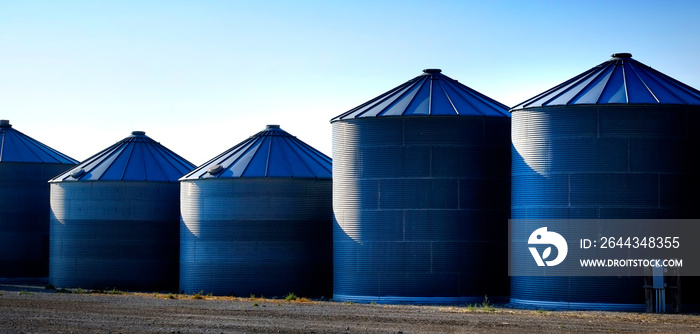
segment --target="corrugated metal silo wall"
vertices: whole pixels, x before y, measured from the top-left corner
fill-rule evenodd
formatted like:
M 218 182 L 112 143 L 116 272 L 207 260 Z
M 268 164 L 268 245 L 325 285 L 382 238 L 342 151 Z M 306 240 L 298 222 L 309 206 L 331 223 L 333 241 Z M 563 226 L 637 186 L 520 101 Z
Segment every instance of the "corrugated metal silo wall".
M 95 182 L 63 182 L 51 184 L 51 214 L 50 283 L 57 287 L 79 287 L 93 289 L 115 288 L 134 291 L 177 291 L 179 256 L 179 184 L 162 182 L 117 182 L 99 181 Z
M 0 277 L 48 277 L 49 241 L 49 187 L 48 180 L 73 166 L 68 164 L 18 163 L 14 162 L 0 162 Z
M 218 179 L 187 181 L 181 182 L 182 219 L 181 226 L 181 263 L 180 290 L 186 293 L 204 292 L 219 295 L 282 297 L 291 292 L 299 296 L 312 297 L 330 297 L 332 284 L 331 179 L 313 179 L 271 178 L 265 179 L 243 178 L 239 179 Z
M 333 123 L 334 296 L 336 300 L 420 303 L 482 302 L 487 294 L 491 300 L 508 297 L 507 254 L 507 222 L 509 217 L 510 171 L 510 119 L 506 117 L 436 116 L 413 116 L 409 117 L 384 117 L 337 121 Z
M 661 219 L 700 218 L 694 198 L 687 195 L 695 192 L 698 185 L 698 167 L 694 160 L 698 152 L 700 135 L 695 128 L 700 110 L 696 107 L 674 106 L 585 106 L 551 107 L 514 111 L 512 133 L 512 218 L 517 219 Z M 614 277 L 511 277 L 511 302 L 538 308 L 543 307 L 582 309 L 586 308 L 627 310 L 644 309 L 643 277 L 618 278 Z M 697 303 L 697 293 L 693 287 L 684 284 L 684 302 Z M 697 278 L 685 277 L 683 283 L 691 282 Z

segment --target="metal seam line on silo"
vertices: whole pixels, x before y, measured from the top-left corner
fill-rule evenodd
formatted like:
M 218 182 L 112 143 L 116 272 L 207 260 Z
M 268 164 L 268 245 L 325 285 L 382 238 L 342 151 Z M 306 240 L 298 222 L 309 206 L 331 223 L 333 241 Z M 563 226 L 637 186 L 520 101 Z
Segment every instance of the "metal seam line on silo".
M 510 202 L 510 119 L 507 107 L 442 74 L 440 69 L 426 69 L 423 74 L 331 120 L 333 131 L 333 211 L 334 299 L 339 301 L 422 303 L 449 303 L 482 302 L 487 294 L 491 301 L 506 300 L 508 295 L 507 256 L 507 224 Z
M 182 208 L 181 235 L 180 290 L 186 293 L 204 292 L 219 295 L 281 297 L 291 292 L 303 297 L 329 297 L 331 293 L 332 270 L 331 189 L 331 159 L 275 125 L 269 125 L 261 131 L 198 167 L 180 179 Z
M 50 178 L 74 166 L 77 161 L 14 129 L 8 120 L 0 120 L 0 277 L 44 277 L 48 276 L 49 257 L 49 186 L 47 182 Z
M 512 108 L 512 219 L 662 219 L 697 218 L 697 206 L 686 196 L 698 187 L 698 168 L 692 157 L 697 153 L 699 137 L 688 125 L 697 123 L 700 110 L 700 92 L 637 61 L 628 53 L 617 53 L 601 64 Z M 643 279 L 639 277 L 511 277 L 511 304 L 536 308 L 634 310 L 645 310 Z M 684 291 L 684 303 L 698 303 L 697 292 L 690 288 Z M 530 261 L 522 254 L 516 255 L 513 261 Z M 691 282 L 693 278 L 684 278 L 685 282 Z
M 51 216 L 50 283 L 57 287 L 76 287 L 102 289 L 114 288 L 126 290 L 153 291 L 177 291 L 178 284 L 179 244 L 179 187 L 178 178 L 193 169 L 194 165 L 147 136 L 144 131 L 133 131 L 131 135 L 85 160 L 75 168 L 51 179 Z

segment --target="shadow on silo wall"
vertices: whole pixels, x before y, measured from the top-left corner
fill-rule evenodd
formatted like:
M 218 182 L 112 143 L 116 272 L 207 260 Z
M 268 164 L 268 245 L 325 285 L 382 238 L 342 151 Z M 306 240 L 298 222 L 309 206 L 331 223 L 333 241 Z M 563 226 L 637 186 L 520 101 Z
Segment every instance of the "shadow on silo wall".
M 49 264 L 49 197 L 50 191 L 48 180 L 73 166 L 68 164 L 3 162 L 0 165 L 0 277 L 47 277 Z
M 57 287 L 96 289 L 117 289 L 133 291 L 177 291 L 179 266 L 179 184 L 159 182 L 63 182 L 51 184 L 51 234 L 50 283 Z
M 203 292 L 218 295 L 247 297 L 251 295 L 270 297 L 285 297 L 289 292 L 304 297 L 331 297 L 332 287 L 331 180 L 295 178 L 230 178 L 222 179 L 182 181 L 182 198 L 180 290 L 189 293 Z
M 363 302 L 429 303 L 446 304 L 483 302 L 486 295 L 492 301 L 506 300 L 508 295 L 507 256 L 507 221 L 509 216 L 510 172 L 509 130 L 510 119 L 506 117 L 454 116 L 405 117 L 385 117 L 334 121 L 333 181 L 334 185 L 334 299 Z
M 513 113 L 512 180 L 512 219 L 699 219 L 700 210 L 691 194 L 698 188 L 700 172 L 695 156 L 700 148 L 700 138 L 694 126 L 700 118 L 698 107 L 674 106 L 616 106 L 595 107 L 550 107 L 533 110 L 518 110 Z M 511 277 L 511 302 L 515 305 L 538 308 L 620 310 L 645 310 L 644 277 Z M 682 277 L 682 302 L 686 311 L 697 309 L 700 296 L 698 289 L 699 277 Z

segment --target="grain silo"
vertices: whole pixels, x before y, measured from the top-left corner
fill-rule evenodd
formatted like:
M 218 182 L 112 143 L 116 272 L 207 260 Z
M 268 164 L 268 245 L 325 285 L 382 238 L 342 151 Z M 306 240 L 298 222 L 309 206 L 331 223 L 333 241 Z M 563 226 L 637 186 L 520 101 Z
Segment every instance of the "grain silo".
M 204 292 L 219 295 L 281 297 L 291 292 L 304 297 L 328 297 L 331 292 L 332 269 L 331 216 L 331 159 L 275 125 L 268 125 L 266 129 L 243 141 L 181 178 L 182 221 L 181 226 L 181 272 L 180 289 L 186 293 Z
M 164 290 L 176 291 L 178 282 L 179 246 L 179 187 L 178 178 L 192 170 L 195 166 L 140 131 L 134 131 L 131 135 L 82 162 L 76 168 L 51 179 L 51 214 L 50 283 L 57 287 L 66 287 L 94 289 L 115 288 L 125 290 L 159 291 Z
M 442 74 L 440 69 L 425 69 L 423 74 L 331 120 L 333 128 L 334 299 L 360 302 L 443 303 L 482 302 L 486 295 L 492 301 L 508 298 L 507 258 L 507 222 L 509 217 L 510 171 L 510 119 L 507 107 Z
M 46 277 L 48 272 L 49 238 L 49 189 L 48 180 L 78 163 L 73 159 L 43 144 L 13 128 L 8 120 L 0 120 L 0 277 Z
M 610 59 L 512 108 L 512 219 L 659 219 L 697 218 L 697 206 L 691 196 L 697 187 L 698 169 L 693 160 L 698 150 L 698 132 L 692 128 L 700 114 L 700 92 L 637 61 L 628 53 L 616 53 Z M 516 305 L 538 308 L 640 310 L 645 308 L 644 280 L 640 277 L 511 277 L 511 302 Z

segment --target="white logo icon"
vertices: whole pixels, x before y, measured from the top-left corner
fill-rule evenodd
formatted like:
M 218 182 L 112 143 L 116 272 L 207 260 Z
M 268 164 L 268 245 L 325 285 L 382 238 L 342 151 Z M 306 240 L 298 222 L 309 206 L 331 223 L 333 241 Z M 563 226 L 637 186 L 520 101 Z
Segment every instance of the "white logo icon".
M 565 258 L 568 251 L 568 247 L 565 239 L 559 234 L 555 232 L 551 232 L 547 231 L 547 227 L 541 227 L 534 231 L 530 236 L 528 240 L 528 244 L 546 244 L 555 246 L 557 249 L 557 256 L 555 259 L 548 261 L 543 261 L 551 255 L 551 246 L 546 248 L 543 252 L 541 256 L 540 255 L 535 247 L 529 247 L 529 249 L 538 266 L 555 266 L 561 263 Z

